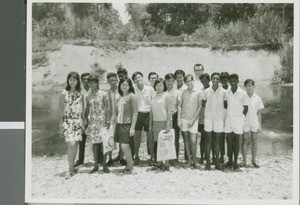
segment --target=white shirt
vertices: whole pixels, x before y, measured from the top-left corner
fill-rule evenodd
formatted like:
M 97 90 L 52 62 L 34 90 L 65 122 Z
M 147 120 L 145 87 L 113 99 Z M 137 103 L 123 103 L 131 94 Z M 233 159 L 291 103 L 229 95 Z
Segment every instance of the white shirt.
M 177 108 L 179 99 L 181 94 L 180 90 L 179 92 L 174 86 L 173 89 L 169 91 L 166 92 L 168 93 L 170 97 L 171 107 L 171 113 L 173 114 L 177 112 Z
M 200 80 L 195 78 L 194 76 L 194 89 L 197 90 L 203 90 L 204 88 L 204 87 Z
M 206 100 L 205 109 L 204 113 L 205 119 L 220 121 L 222 121 L 224 116 L 224 101 L 227 100 L 226 92 L 222 87 L 218 87 L 216 91 L 212 90 L 212 86 L 204 90 L 203 99 L 204 100 Z
M 138 103 L 138 112 L 147 113 L 151 111 L 151 103 L 152 99 L 155 94 L 154 88 L 150 86 L 146 85 L 144 85 L 144 87 L 142 91 L 136 87 L 135 90 L 135 96 L 137 97 Z
M 250 97 L 248 96 L 250 102 L 247 114 L 245 120 L 245 122 L 248 122 L 246 123 L 251 125 L 249 126 L 259 126 L 258 117 L 257 113 L 259 109 L 260 110 L 264 108 L 264 106 L 262 100 L 256 93 L 252 93 L 254 94 Z
M 179 92 L 180 90 L 180 94 L 181 93 L 188 88 L 185 84 L 184 82 L 183 84 L 178 90 L 177 84 L 176 82 L 174 86 Z
M 226 115 L 230 117 L 240 117 L 244 116 L 243 112 L 244 108 L 243 106 L 248 106 L 249 104 L 249 97 L 248 97 L 246 92 L 240 88 L 238 87 L 235 93 L 232 93 L 231 89 L 227 90 L 226 95 L 227 93 L 227 98 L 228 106 Z

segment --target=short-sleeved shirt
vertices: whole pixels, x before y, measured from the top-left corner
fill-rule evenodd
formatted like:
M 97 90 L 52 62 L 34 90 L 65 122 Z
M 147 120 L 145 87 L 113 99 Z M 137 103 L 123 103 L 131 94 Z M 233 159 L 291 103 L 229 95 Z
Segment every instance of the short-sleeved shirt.
M 241 117 L 245 115 L 243 113 L 244 107 L 249 105 L 249 97 L 248 97 L 246 92 L 240 88 L 238 87 L 235 93 L 232 93 L 231 89 L 230 89 L 226 91 L 227 97 L 228 106 L 226 115 L 229 117 Z
M 144 87 L 142 91 L 136 87 L 135 88 L 135 95 L 137 99 L 138 105 L 138 112 L 147 113 L 151 111 L 151 103 L 152 99 L 155 94 L 154 88 L 150 86 L 144 85 Z
M 180 91 L 179 91 L 175 88 L 174 88 L 171 90 L 166 92 L 168 93 L 170 97 L 171 109 L 171 113 L 173 114 L 177 112 L 178 101 L 180 97 L 180 93 L 181 95 Z
M 203 85 L 199 79 L 193 78 L 195 79 L 194 82 L 194 89 L 197 90 L 203 90 L 204 89 Z
M 182 102 L 181 113 L 181 117 L 182 119 L 191 120 L 197 111 L 197 110 L 200 105 L 201 108 L 202 98 L 202 91 L 197 90 L 193 89 L 194 90 L 190 91 L 187 89 L 182 92 L 182 93 L 179 100 Z
M 188 88 L 184 83 L 180 88 L 177 87 L 177 83 L 175 83 L 175 88 L 182 93 L 182 92 Z
M 153 121 L 167 121 L 167 103 L 169 103 L 170 102 L 169 95 L 167 92 L 161 92 L 163 93 L 158 93 L 154 95 L 152 101 L 151 105 Z
M 263 109 L 264 107 L 262 100 L 256 93 L 253 93 L 253 94 L 249 99 L 250 102 L 247 114 L 245 120 L 245 122 L 251 126 L 259 126 L 258 118 L 257 114 L 258 110 Z
M 117 101 L 117 112 L 116 110 L 117 118 L 117 123 L 122 124 L 127 124 L 132 122 L 132 117 L 135 111 L 135 105 L 134 98 L 134 94 L 130 93 L 130 94 L 124 96 L 120 96 Z
M 117 102 L 120 97 L 119 93 L 117 92 L 119 91 L 113 92 L 111 91 L 113 90 L 108 90 L 108 97 L 110 108 L 111 108 L 110 113 L 110 117 L 115 116 L 117 111 Z
M 203 100 L 206 100 L 205 108 L 204 113 L 205 119 L 217 121 L 223 121 L 224 115 L 224 101 L 227 100 L 226 92 L 222 87 L 218 87 L 216 91 L 213 90 L 212 86 L 204 90 L 203 96 Z

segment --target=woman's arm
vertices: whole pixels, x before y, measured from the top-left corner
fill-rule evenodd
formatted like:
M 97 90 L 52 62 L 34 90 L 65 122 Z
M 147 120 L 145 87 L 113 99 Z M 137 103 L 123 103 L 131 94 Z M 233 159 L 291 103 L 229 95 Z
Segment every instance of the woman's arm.
M 168 95 L 166 98 L 166 108 L 167 118 L 166 131 L 169 132 L 172 126 L 171 124 L 172 120 L 172 100 L 170 96 Z
M 179 101 L 178 99 L 178 104 L 177 111 L 178 109 L 177 121 L 177 125 L 180 129 L 181 127 L 181 115 L 182 103 L 182 99 L 180 99 Z
M 63 133 L 63 125 L 64 111 L 64 107 L 65 95 L 63 92 L 59 97 L 59 134 L 62 135 Z
M 88 97 L 86 99 L 86 105 L 85 114 L 86 124 L 87 126 L 89 122 L 89 118 L 88 118 L 90 111 L 90 105 Z
M 134 136 L 135 132 L 135 124 L 136 126 L 138 112 L 137 111 L 137 102 L 134 96 L 135 95 L 131 95 L 130 101 L 131 105 L 132 115 L 132 119 L 130 131 L 130 136 Z

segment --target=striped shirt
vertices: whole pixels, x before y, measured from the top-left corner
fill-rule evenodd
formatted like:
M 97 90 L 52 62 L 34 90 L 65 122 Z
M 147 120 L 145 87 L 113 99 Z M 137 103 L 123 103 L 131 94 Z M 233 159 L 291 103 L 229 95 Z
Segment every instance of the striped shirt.
M 130 94 L 124 96 L 120 96 L 120 97 L 117 102 L 117 123 L 122 124 L 127 124 L 132 122 L 132 117 L 133 115 L 136 111 L 136 104 L 134 94 L 130 93 Z
M 190 91 L 187 89 L 183 91 L 181 97 L 180 96 L 180 101 L 182 101 L 181 113 L 181 117 L 182 119 L 191 120 L 196 113 L 199 106 L 200 107 L 201 107 L 202 99 L 202 91 L 197 90 L 193 89 L 194 90 Z

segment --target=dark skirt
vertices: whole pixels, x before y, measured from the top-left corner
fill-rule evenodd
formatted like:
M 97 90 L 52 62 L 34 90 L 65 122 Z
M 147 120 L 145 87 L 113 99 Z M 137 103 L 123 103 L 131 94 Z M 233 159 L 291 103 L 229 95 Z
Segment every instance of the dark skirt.
M 131 123 L 123 124 L 121 124 L 117 123 L 116 126 L 114 136 L 115 142 L 126 144 L 129 144 L 130 140 L 130 133 L 129 135 L 130 131 Z

